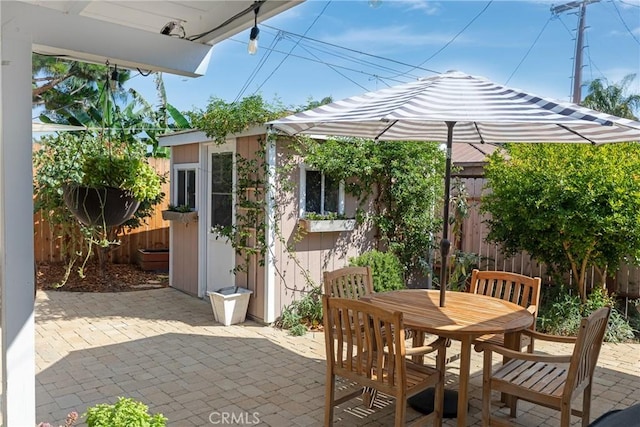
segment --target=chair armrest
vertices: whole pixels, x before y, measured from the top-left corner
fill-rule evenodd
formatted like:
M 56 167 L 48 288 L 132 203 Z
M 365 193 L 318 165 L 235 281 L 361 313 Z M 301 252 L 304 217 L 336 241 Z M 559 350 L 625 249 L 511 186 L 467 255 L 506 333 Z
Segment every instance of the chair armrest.
M 526 308 L 527 312 L 528 311 L 535 316 L 535 315 L 537 311 L 537 306 L 535 305 L 531 305 Z
M 527 335 L 537 340 L 539 339 L 541 340 L 562 343 L 576 343 L 576 337 L 568 336 L 562 336 L 546 334 L 531 330 L 523 330 L 522 333 L 523 335 Z
M 537 362 L 550 363 L 570 363 L 571 359 L 571 355 L 551 355 L 528 353 L 524 353 L 508 349 L 504 347 L 487 343 L 477 343 L 474 347 L 477 352 L 495 352 L 512 359 L 524 360 Z
M 414 347 L 407 348 L 405 351 L 405 355 L 409 356 L 427 354 L 444 348 L 450 346 L 450 339 L 440 337 L 428 345 L 424 346 Z

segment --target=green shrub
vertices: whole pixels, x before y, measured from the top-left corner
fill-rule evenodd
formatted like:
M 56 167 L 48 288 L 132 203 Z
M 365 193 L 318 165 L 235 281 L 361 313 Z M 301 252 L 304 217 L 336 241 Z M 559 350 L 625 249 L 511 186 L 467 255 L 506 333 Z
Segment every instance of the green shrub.
M 88 427 L 165 427 L 167 419 L 160 413 L 152 415 L 148 413 L 148 407 L 143 403 L 130 398 L 126 398 L 120 397 L 115 404 L 99 404 L 88 408 L 84 415 Z
M 321 286 L 315 286 L 305 296 L 298 300 L 293 301 L 290 305 L 284 307 L 282 314 L 276 325 L 284 329 L 288 329 L 290 334 L 296 336 L 304 335 L 309 328 L 317 328 L 322 322 L 323 317 L 322 313 Z
M 608 342 L 624 342 L 634 338 L 634 331 L 628 322 L 617 308 L 615 298 L 607 294 L 606 290 L 602 288 L 596 288 L 589 294 L 586 302 L 582 303 L 577 293 L 571 294 L 566 286 L 556 286 L 545 290 L 542 299 L 543 303 L 540 309 L 537 326 L 541 332 L 557 335 L 576 336 L 579 329 L 581 318 L 589 315 L 594 311 L 605 306 L 611 306 L 612 310 L 604 340 Z
M 350 259 L 350 266 L 370 266 L 372 270 L 374 292 L 381 292 L 400 289 L 404 289 L 403 269 L 401 264 L 397 257 L 392 252 L 380 252 L 376 250 L 372 250 L 364 253 L 357 257 Z

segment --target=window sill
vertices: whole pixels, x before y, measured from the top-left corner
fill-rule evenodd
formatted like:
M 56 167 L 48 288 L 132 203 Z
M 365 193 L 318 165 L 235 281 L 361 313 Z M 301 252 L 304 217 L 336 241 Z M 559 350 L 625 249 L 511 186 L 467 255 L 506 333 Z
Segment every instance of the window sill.
M 355 219 L 335 220 L 316 220 L 300 219 L 299 221 L 300 227 L 310 233 L 329 232 L 333 232 L 352 231 L 355 227 Z
M 172 221 L 177 221 L 183 223 L 188 223 L 197 221 L 198 217 L 198 211 L 184 212 L 180 212 L 168 210 L 164 210 L 162 213 L 162 219 Z

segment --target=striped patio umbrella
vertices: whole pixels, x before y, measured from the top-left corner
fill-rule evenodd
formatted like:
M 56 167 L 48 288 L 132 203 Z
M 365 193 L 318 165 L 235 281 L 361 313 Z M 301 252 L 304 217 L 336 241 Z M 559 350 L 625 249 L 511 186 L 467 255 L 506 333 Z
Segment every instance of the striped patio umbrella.
M 452 143 L 476 143 L 501 144 L 511 142 L 542 143 L 588 143 L 593 144 L 640 141 L 640 122 L 612 116 L 569 103 L 542 97 L 497 84 L 483 78 L 456 71 L 451 71 L 443 74 L 349 98 L 270 122 L 273 127 L 291 135 L 301 134 L 362 137 L 384 141 L 395 140 L 433 141 L 447 144 L 443 235 L 441 284 L 445 283 L 446 260 L 449 249 L 447 219 L 449 214 L 451 154 Z M 445 306 L 445 286 L 441 286 L 440 306 Z

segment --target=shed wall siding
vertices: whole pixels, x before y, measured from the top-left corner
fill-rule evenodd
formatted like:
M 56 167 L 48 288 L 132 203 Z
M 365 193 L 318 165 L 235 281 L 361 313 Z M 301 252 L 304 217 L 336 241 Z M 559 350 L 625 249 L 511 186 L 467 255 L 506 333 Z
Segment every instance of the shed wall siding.
M 198 223 L 196 222 L 185 224 L 175 221 L 171 221 L 172 240 L 171 244 L 170 261 L 171 286 L 177 289 L 193 295 L 198 295 Z M 174 165 L 185 163 L 198 163 L 199 159 L 199 144 L 195 143 L 193 144 L 183 145 L 172 147 L 171 154 Z
M 253 291 L 250 301 L 247 314 L 257 320 L 263 320 L 265 317 L 265 269 L 263 265 L 264 261 L 263 256 L 252 254 L 248 256 L 247 271 L 238 272 L 236 275 L 236 285 L 247 288 Z M 259 157 L 257 153 L 264 149 L 259 142 L 267 137 L 264 135 L 243 137 L 236 139 L 236 151 L 237 155 L 249 160 L 255 161 L 260 165 L 264 156 Z M 236 265 L 242 265 L 245 263 L 246 251 L 236 255 Z M 246 195 L 253 201 L 255 200 L 255 190 L 247 190 L 250 194 Z M 251 246 L 256 244 L 255 237 L 248 242 Z M 246 212 L 237 207 L 239 216 Z M 251 230 L 252 235 L 255 236 L 255 231 Z M 258 171 L 262 168 L 256 168 Z
M 349 258 L 357 256 L 369 249 L 373 241 L 373 234 L 363 225 L 357 225 L 354 231 L 315 233 L 308 233 L 298 228 L 300 168 L 295 167 L 287 177 L 278 177 L 292 185 L 293 191 L 284 191 L 280 188 L 277 192 L 277 209 L 280 214 L 278 224 L 281 236 L 276 237 L 276 307 L 276 316 L 280 315 L 283 308 L 293 301 L 302 298 L 311 287 L 307 278 L 315 285 L 322 285 L 322 271 L 337 269 L 348 265 Z M 345 194 L 345 215 L 350 218 L 355 216 L 358 201 Z M 282 161 L 289 154 L 286 149 L 288 141 L 278 141 L 278 166 L 282 166 Z M 287 252 L 287 247 L 293 248 L 292 252 Z
M 193 295 L 198 295 L 198 227 L 196 222 L 185 224 L 176 221 L 172 221 L 171 227 L 173 234 L 173 240 L 170 254 L 171 260 L 170 272 L 171 274 L 171 286 L 177 289 Z
M 173 164 L 190 163 L 197 163 L 199 160 L 199 146 L 198 142 L 193 144 L 182 145 L 171 147 L 171 155 L 173 159 Z

